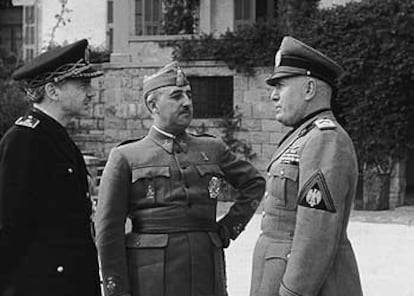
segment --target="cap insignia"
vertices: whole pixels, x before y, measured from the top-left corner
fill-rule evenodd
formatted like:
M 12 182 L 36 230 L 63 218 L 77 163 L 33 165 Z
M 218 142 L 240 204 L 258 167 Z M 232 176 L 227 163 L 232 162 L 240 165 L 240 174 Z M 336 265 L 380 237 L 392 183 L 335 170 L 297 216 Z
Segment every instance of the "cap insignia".
M 275 67 L 279 67 L 280 66 L 282 55 L 281 57 L 281 52 L 280 50 L 276 53 L 275 58 Z
M 176 86 L 180 87 L 185 86 L 186 82 L 185 76 L 182 70 L 179 68 L 178 70 L 177 68 L 176 81 Z

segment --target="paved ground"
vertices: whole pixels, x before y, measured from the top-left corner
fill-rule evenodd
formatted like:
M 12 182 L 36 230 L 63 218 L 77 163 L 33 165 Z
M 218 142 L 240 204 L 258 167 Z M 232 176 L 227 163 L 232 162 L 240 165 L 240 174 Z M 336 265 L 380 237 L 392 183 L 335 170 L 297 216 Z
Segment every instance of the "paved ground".
M 376 212 L 358 211 L 353 211 L 348 231 L 350 239 L 356 253 L 365 296 L 388 296 L 392 295 L 405 296 L 414 296 L 414 206 L 397 208 L 393 211 L 380 211 Z M 245 232 L 226 250 L 228 285 L 229 296 L 244 296 L 249 294 L 251 266 L 251 258 L 255 242 L 259 232 L 261 215 L 256 214 L 249 224 Z M 221 205 L 220 209 L 221 213 L 225 211 L 227 205 Z

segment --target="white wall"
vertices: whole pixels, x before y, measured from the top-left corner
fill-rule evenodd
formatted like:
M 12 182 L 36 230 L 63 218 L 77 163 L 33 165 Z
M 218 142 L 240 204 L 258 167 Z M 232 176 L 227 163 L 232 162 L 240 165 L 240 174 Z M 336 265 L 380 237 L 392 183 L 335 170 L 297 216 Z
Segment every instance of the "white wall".
M 94 47 L 105 46 L 106 30 L 106 13 L 107 7 L 106 0 L 68 0 L 67 7 L 72 10 L 69 14 L 65 14 L 65 18 L 69 17 L 71 21 L 64 26 L 60 26 L 56 31 L 55 36 L 55 40 L 58 44 L 62 44 L 66 42 L 70 43 L 83 38 L 88 39 L 90 44 Z M 41 9 L 42 18 L 41 37 L 41 44 L 42 48 L 46 47 L 50 41 L 52 30 L 57 21 L 55 15 L 60 13 L 61 5 L 60 1 L 56 0 L 42 0 Z

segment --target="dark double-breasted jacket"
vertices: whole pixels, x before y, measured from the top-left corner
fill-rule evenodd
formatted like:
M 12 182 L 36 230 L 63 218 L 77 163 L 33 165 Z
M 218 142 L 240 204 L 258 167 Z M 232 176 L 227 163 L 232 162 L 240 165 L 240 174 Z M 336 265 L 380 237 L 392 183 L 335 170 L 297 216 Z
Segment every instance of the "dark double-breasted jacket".
M 228 239 L 235 239 L 244 228 L 254 213 L 264 193 L 265 181 L 259 172 L 248 162 L 236 157 L 222 141 L 210 136 L 195 136 L 185 133 L 174 138 L 153 127 L 147 136 L 141 140 L 114 148 L 111 152 L 102 176 L 96 218 L 97 243 L 102 270 L 106 295 L 185 296 L 227 296 L 224 267 L 223 249 L 228 243 Z M 226 180 L 239 190 L 239 196 L 227 214 L 216 223 L 217 196 L 221 193 L 222 180 Z M 125 235 L 125 221 L 128 216 L 132 222 L 132 232 Z
M 44 113 L 36 109 L 32 109 L 23 117 L 5 134 L 0 143 L 0 295 L 25 296 L 43 296 L 78 295 L 85 296 L 100 295 L 97 255 L 91 232 L 91 204 L 88 191 L 87 172 L 82 155 L 68 135 L 63 126 Z
M 358 175 L 357 160 L 352 142 L 348 135 L 335 119 L 331 111 L 322 111 L 311 116 L 295 129 L 277 149 L 268 166 L 268 176 L 267 189 L 264 200 L 264 210 L 260 235 L 254 251 L 251 296 L 361 296 L 362 292 L 356 260 L 347 233 L 347 229 L 351 208 L 355 195 Z

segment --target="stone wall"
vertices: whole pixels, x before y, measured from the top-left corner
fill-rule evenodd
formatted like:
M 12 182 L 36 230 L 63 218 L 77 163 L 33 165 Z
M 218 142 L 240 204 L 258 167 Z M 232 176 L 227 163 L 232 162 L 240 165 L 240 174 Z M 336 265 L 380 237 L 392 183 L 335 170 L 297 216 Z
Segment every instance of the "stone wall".
M 159 68 L 153 66 L 123 65 L 108 64 L 101 66 L 105 73 L 103 77 L 94 80 L 94 85 L 97 90 L 88 116 L 71 121 L 70 127 L 74 139 L 85 154 L 92 155 L 102 160 L 106 159 L 111 149 L 119 143 L 125 140 L 145 136 L 152 123 L 152 119 L 143 101 L 142 94 L 142 82 L 144 75 L 152 75 Z M 289 130 L 274 119 L 274 109 L 269 98 L 271 90 L 264 82 L 272 68 L 257 68 L 255 76 L 250 77 L 231 70 L 223 63 L 209 61 L 183 64 L 184 71 L 189 76 L 233 76 L 233 93 L 234 107 L 238 106 L 242 114 L 242 126 L 244 130 L 237 133 L 237 137 L 250 143 L 257 157 L 252 161 L 264 174 L 268 162 L 281 138 Z M 391 174 L 389 204 L 391 209 L 404 203 L 405 181 L 404 161 L 395 165 Z M 207 128 L 207 132 L 219 137 L 223 134 L 219 127 L 219 119 L 194 119 L 190 130 L 203 125 Z
M 71 121 L 72 134 L 75 140 L 84 152 L 102 159 L 107 158 L 111 148 L 117 144 L 127 139 L 142 137 L 146 134 L 152 123 L 152 119 L 143 102 L 142 93 L 142 82 L 144 75 L 151 75 L 159 68 L 152 66 L 143 66 L 106 64 L 101 67 L 106 75 L 95 80 L 94 85 L 97 90 L 88 116 Z M 234 96 L 234 107 L 238 106 L 243 115 L 242 120 L 243 131 L 238 132 L 237 137 L 245 140 L 252 145 L 253 150 L 257 156 L 253 161 L 257 167 L 264 171 L 267 162 L 273 153 L 275 146 L 287 129 L 282 127 L 274 118 L 274 112 L 271 101 L 269 100 L 270 88 L 263 82 L 269 74 L 272 68 L 264 68 L 256 69 L 256 75 L 251 77 L 240 74 L 228 68 L 225 64 L 216 62 L 207 61 L 183 64 L 184 71 L 189 76 L 233 76 Z M 207 128 L 207 132 L 218 136 L 222 135 L 217 119 L 193 119 L 192 128 L 203 125 Z

